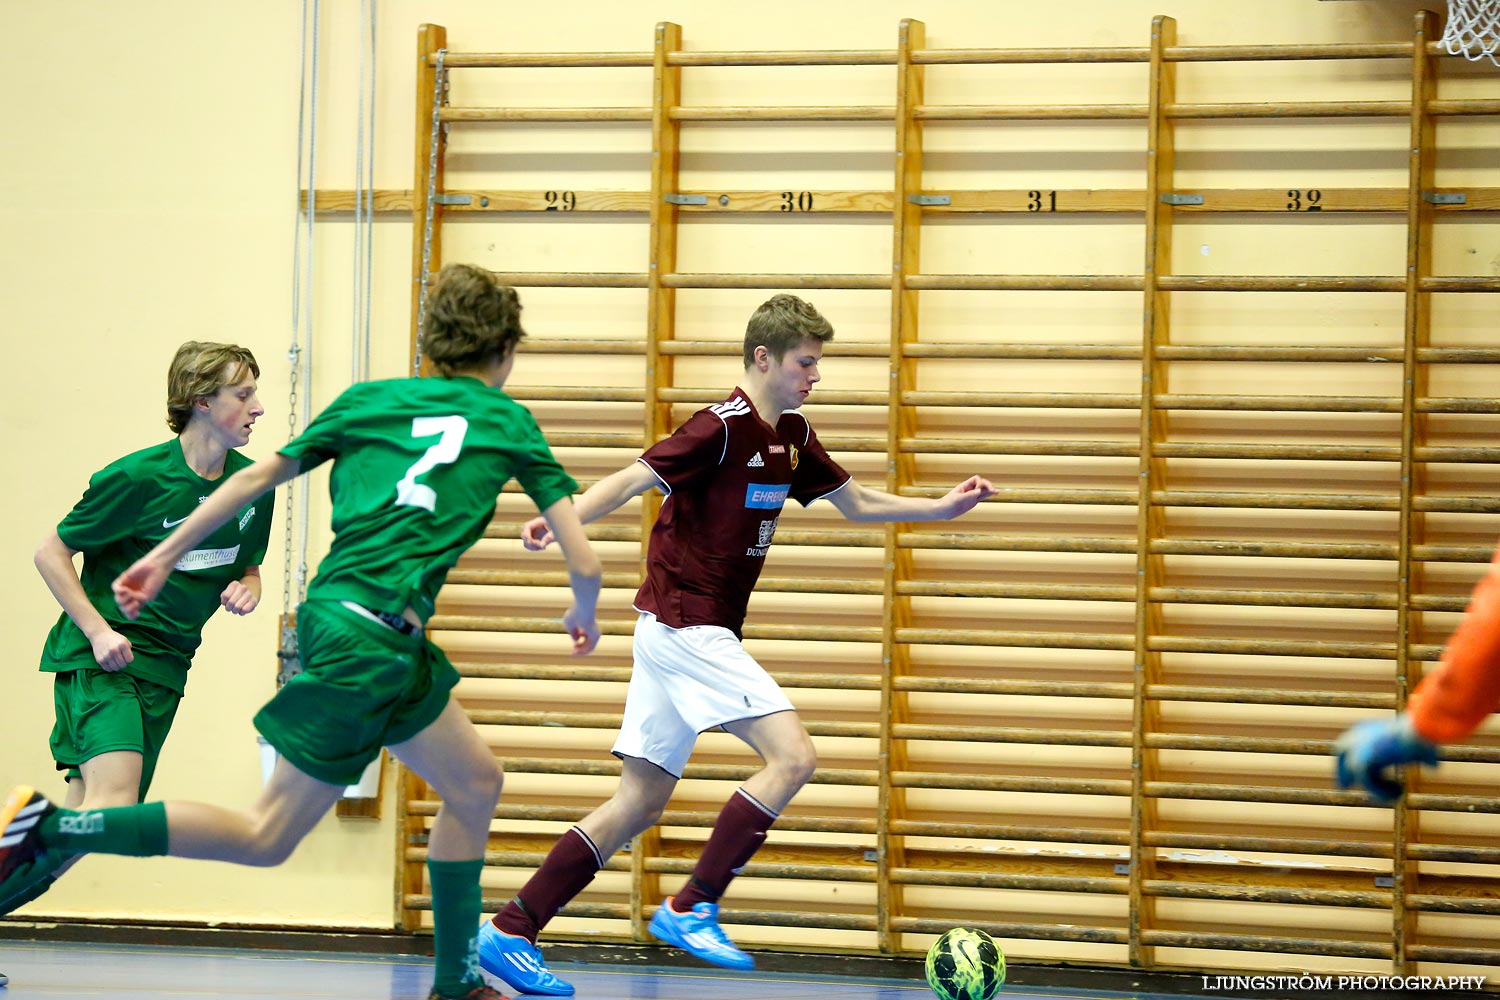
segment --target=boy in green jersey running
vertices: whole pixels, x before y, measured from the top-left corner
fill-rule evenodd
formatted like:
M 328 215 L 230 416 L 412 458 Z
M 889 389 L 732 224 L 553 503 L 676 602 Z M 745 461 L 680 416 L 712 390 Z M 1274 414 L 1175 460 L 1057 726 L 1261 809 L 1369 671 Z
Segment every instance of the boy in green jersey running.
M 234 615 L 248 614 L 258 605 L 261 589 L 259 567 L 267 547 L 275 493 L 250 497 L 234 518 L 183 557 L 175 574 L 145 614 L 130 621 L 116 606 L 110 586 L 116 576 L 167 535 L 234 473 L 252 463 L 241 452 L 264 410 L 257 397 L 258 364 L 249 349 L 229 344 L 189 341 L 177 350 L 168 371 L 167 423 L 177 437 L 120 458 L 95 474 L 82 498 L 37 549 L 34 562 L 62 610 L 45 643 L 39 669 L 54 674 L 55 725 L 51 737 L 52 755 L 69 782 L 65 806 L 84 810 L 135 804 L 146 796 L 206 622 L 221 606 Z M 8 912 L 44 893 L 74 858 L 48 852 L 0 884 L 0 913 Z M 84 556 L 81 576 L 72 561 L 80 551 Z
M 575 601 L 562 619 L 577 655 L 592 651 L 600 634 L 594 617 L 602 569 L 571 504 L 576 482 L 557 464 L 530 413 L 502 392 L 522 331 L 517 294 L 477 267 L 446 266 L 430 291 L 422 348 L 441 376 L 368 382 L 350 387 L 277 455 L 235 474 L 166 539 L 126 570 L 112 585 L 120 608 L 132 618 L 145 612 L 184 555 L 252 498 L 330 459 L 333 542 L 297 614 L 303 668 L 258 712 L 254 723 L 280 755 L 262 799 L 244 811 L 179 801 L 83 812 L 59 809 L 28 787 L 17 788 L 0 810 L 0 877 L 40 849 L 146 856 L 160 854 L 265 866 L 280 864 L 385 745 L 437 790 L 444 801 L 431 828 L 428 848 L 436 959 L 433 1000 L 494 1000 L 501 996 L 481 982 L 475 944 L 481 905 L 479 874 L 503 775 L 497 760 L 450 693 L 459 675 L 423 630 L 449 568 L 483 534 L 502 485 L 514 476 L 540 509 L 567 559 Z

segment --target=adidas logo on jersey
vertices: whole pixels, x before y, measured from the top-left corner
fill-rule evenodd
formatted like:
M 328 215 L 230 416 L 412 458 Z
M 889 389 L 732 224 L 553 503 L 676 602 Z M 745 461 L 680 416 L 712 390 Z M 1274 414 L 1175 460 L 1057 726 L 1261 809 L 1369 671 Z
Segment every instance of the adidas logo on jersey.
M 757 468 L 764 467 L 765 463 L 760 452 L 757 452 L 747 463 L 747 467 L 752 468 Z

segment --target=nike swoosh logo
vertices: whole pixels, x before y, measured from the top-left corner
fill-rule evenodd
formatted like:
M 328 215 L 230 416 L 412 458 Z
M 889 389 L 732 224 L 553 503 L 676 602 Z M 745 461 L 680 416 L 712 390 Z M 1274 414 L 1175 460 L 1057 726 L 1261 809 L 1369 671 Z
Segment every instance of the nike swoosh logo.
M 187 516 L 173 521 L 168 521 L 164 519 L 162 524 L 164 529 L 169 529 L 187 520 Z

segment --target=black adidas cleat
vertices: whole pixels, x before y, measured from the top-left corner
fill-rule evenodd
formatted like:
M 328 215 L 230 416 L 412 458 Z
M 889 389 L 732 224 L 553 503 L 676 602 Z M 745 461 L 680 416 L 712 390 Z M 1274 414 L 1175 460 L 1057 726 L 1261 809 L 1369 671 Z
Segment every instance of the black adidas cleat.
M 42 820 L 58 808 L 44 796 L 29 786 L 22 785 L 13 789 L 0 811 L 0 884 L 19 867 L 34 858 L 41 850 L 39 826 Z

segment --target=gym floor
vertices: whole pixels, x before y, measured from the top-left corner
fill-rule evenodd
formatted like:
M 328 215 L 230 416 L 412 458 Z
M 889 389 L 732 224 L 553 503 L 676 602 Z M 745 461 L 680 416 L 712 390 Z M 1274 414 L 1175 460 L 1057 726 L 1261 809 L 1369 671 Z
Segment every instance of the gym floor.
M 105 996 L 179 1000 L 271 1000 L 332 998 L 366 1000 L 425 1000 L 432 980 L 429 957 L 78 944 L 69 942 L 0 942 L 0 971 L 11 979 L 0 1000 L 80 1000 Z M 768 973 L 738 973 L 629 966 L 557 965 L 553 968 L 576 985 L 579 1000 L 888 1000 L 929 1000 L 932 996 L 925 983 Z M 1164 994 L 1108 991 L 1096 992 L 1015 987 L 1002 991 L 1001 1000 L 1080 998 L 1153 998 Z M 1180 993 L 1173 1000 L 1192 1000 Z

